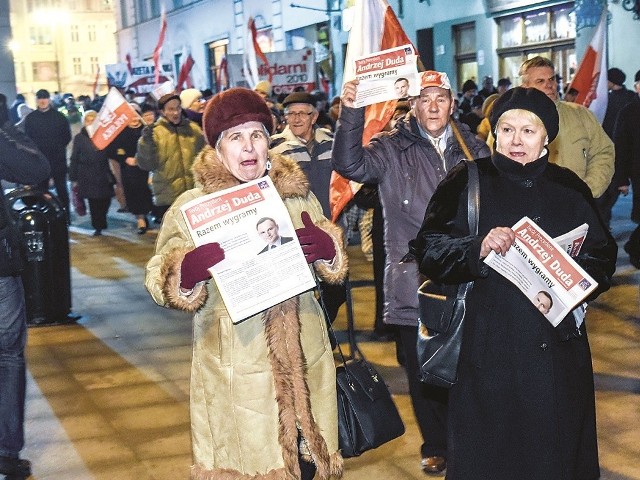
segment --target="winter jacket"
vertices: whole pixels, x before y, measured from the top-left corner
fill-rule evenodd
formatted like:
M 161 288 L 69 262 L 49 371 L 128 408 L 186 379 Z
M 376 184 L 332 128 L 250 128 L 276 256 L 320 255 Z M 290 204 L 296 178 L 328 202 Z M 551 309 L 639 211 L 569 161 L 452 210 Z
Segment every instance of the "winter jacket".
M 364 123 L 364 109 L 343 107 L 335 136 L 332 160 L 334 169 L 344 177 L 362 183 L 379 184 L 379 193 L 384 213 L 384 231 L 386 260 L 384 284 L 384 323 L 415 326 L 418 318 L 418 297 L 419 277 L 416 264 L 411 262 L 400 262 L 408 251 L 408 241 L 414 238 L 420 227 L 427 204 L 436 187 L 450 169 L 465 157 L 454 135 L 450 136 L 444 154 L 446 160 L 444 163 L 428 139 L 420 135 L 415 117 L 411 114 L 400 120 L 392 132 L 385 132 L 373 138 L 369 145 L 363 147 L 361 142 Z M 466 125 L 455 122 L 473 158 L 489 155 L 489 148 L 474 136 Z
M 78 195 L 83 198 L 92 199 L 100 199 L 111 198 L 114 194 L 114 190 L 113 185 L 115 180 L 110 170 L 107 155 L 105 151 L 96 149 L 89 136 L 84 126 L 79 133 L 74 137 L 72 153 L 70 160 L 69 179 L 73 182 L 78 182 Z
M 640 99 L 637 95 L 634 101 L 620 111 L 614 132 L 614 136 L 616 156 L 616 169 L 614 181 L 617 187 L 632 184 L 633 198 L 633 204 L 631 218 L 635 223 L 640 223 L 640 136 L 638 130 L 640 123 Z
M 49 161 L 51 169 L 51 176 L 55 176 L 58 174 L 66 174 L 67 170 L 67 165 L 66 148 L 71 139 L 71 132 L 69 123 L 67 119 L 63 114 L 50 107 L 46 112 L 36 110 L 27 115 L 25 122 L 25 132 L 32 140 Z
M 49 162 L 31 140 L 13 126 L 9 120 L 4 125 L 0 126 L 0 179 L 19 184 L 36 184 L 48 178 L 50 171 Z M 13 220 L 10 212 L 5 202 L 5 197 L 3 193 L 0 197 L 0 276 L 9 276 L 16 275 L 22 268 L 21 252 L 23 248 L 24 241 Z
M 238 185 L 239 181 L 223 166 L 212 147 L 206 146 L 192 167 L 198 187 L 182 194 L 167 212 L 157 239 L 155 254 L 147 265 L 145 285 L 158 305 L 194 312 L 192 372 L 190 398 L 194 465 L 191 479 L 298 479 L 299 432 L 306 452 L 310 454 L 318 470 L 317 478 L 341 477 L 343 461 L 338 449 L 335 368 L 324 317 L 312 291 L 308 291 L 234 325 L 213 280 L 197 284 L 191 294 L 185 297 L 179 293 L 181 263 L 186 253 L 195 248 L 179 209 L 184 203 L 204 195 Z M 324 218 L 319 203 L 309 189 L 308 182 L 296 161 L 272 153 L 269 174 L 286 206 L 296 229 L 302 227 L 301 212 L 307 211 L 315 223 L 332 237 L 337 252 L 333 262 L 317 261 L 311 266 L 322 279 L 331 283 L 341 282 L 347 274 L 347 260 L 340 229 Z
M 601 196 L 610 184 L 614 171 L 614 148 L 613 144 L 593 114 L 584 106 L 559 100 L 556 104 L 559 115 L 560 130 L 555 140 L 549 144 L 549 162 L 568 168 L 576 173 L 590 188 L 595 199 Z
M 608 96 L 607 107 L 604 119 L 603 118 L 602 126 L 605 132 L 606 132 L 610 139 L 614 140 L 614 130 L 616 121 L 619 114 L 622 109 L 637 98 L 637 94 L 633 91 L 629 90 L 622 86 L 622 88 L 617 90 L 610 90 Z
M 481 241 L 493 227 L 510 227 L 525 215 L 532 219 L 553 238 L 587 222 L 589 230 L 580 253 L 575 259 L 598 283 L 598 288 L 589 296 L 590 301 L 609 288 L 615 268 L 617 245 L 598 215 L 590 190 L 572 171 L 547 163 L 547 156 L 523 166 L 495 152 L 493 158 L 477 159 L 480 181 L 479 236 L 469 235 L 467 224 L 467 166 L 462 164 L 453 169 L 431 198 L 422 228 L 410 248 L 420 263 L 420 271 L 432 280 L 445 283 L 475 282 L 468 300 L 458 370 L 458 382 L 449 391 L 447 479 L 508 480 L 570 480 L 599 478 L 593 376 L 588 340 L 584 323 L 577 330 L 575 317 L 571 313 L 555 328 L 517 287 L 480 260 Z
M 309 180 L 313 192 L 322 206 L 324 215 L 330 219 L 329 190 L 332 171 L 331 158 L 333 139 L 331 132 L 323 128 L 313 127 L 314 144 L 310 153 L 306 145 L 290 131 L 288 125 L 282 133 L 271 137 L 271 147 L 270 152 L 287 155 L 298 162 Z
M 178 125 L 174 125 L 163 117 L 160 117 L 154 125 L 145 127 L 138 143 L 136 158 L 139 168 L 152 172 L 152 189 L 155 206 L 168 206 L 181 194 L 194 187 L 193 178 L 191 168 L 196 157 L 205 144 L 202 129 L 195 123 L 183 117 Z

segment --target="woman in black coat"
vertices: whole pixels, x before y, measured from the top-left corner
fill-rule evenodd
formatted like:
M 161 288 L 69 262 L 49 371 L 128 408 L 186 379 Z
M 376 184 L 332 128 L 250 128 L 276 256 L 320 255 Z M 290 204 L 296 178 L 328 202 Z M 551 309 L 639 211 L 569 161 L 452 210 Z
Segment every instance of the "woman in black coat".
M 114 192 L 113 188 L 114 179 L 109 167 L 106 151 L 97 150 L 91 140 L 86 127 L 94 122 L 97 112 L 90 110 L 84 113 L 84 126 L 78 134 L 74 137 L 72 153 L 70 160 L 70 167 L 69 176 L 73 186 L 77 185 L 79 196 L 88 200 L 92 226 L 95 230 L 93 235 L 98 236 L 102 234 L 102 230 L 107 228 L 107 214 Z
M 447 480 L 566 480 L 599 478 L 593 376 L 590 352 L 585 326 L 570 314 L 554 328 L 548 320 L 516 286 L 486 265 L 482 260 L 492 251 L 503 255 L 516 239 L 511 226 L 526 215 L 554 238 L 586 222 L 590 229 L 581 250 L 575 261 L 599 283 L 588 301 L 607 290 L 614 272 L 617 246 L 599 218 L 590 190 L 573 172 L 549 163 L 546 146 L 558 133 L 558 115 L 553 102 L 537 89 L 514 88 L 496 101 L 490 120 L 497 140 L 493 157 L 476 160 L 480 177 L 479 236 L 467 235 L 467 168 L 464 162 L 455 167 L 439 186 L 428 205 L 423 225 L 411 248 L 419 263 L 420 271 L 434 281 L 448 283 L 475 282 L 468 300 L 458 371 L 458 382 L 450 389 L 448 437 L 449 447 Z
M 140 117 L 136 116 L 130 123 L 114 140 L 106 149 L 108 157 L 117 161 L 120 165 L 123 187 L 128 209 L 136 218 L 137 222 L 138 234 L 146 233 L 148 226 L 147 215 L 152 207 L 152 195 L 148 182 L 149 172 L 141 169 L 137 165 L 135 157 L 138 141 L 142 133 L 143 125 Z M 148 110 L 152 115 L 145 120 L 147 124 L 152 124 L 155 120 L 155 115 L 152 110 Z M 129 104 L 141 115 L 142 110 L 136 103 Z

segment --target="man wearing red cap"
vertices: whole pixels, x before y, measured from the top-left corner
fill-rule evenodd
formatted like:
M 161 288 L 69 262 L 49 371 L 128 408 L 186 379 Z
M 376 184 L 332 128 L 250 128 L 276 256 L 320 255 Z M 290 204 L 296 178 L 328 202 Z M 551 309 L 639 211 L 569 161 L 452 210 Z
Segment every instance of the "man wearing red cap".
M 423 472 L 430 474 L 440 474 L 446 467 L 446 440 L 447 390 L 421 384 L 418 379 L 418 367 L 416 351 L 418 312 L 418 299 L 417 292 L 420 282 L 416 263 L 405 259 L 409 242 L 420 229 L 427 205 L 436 187 L 450 169 L 464 158 L 477 158 L 490 155 L 488 147 L 477 139 L 466 125 L 461 124 L 451 118 L 454 106 L 450 83 L 446 73 L 433 71 L 421 72 L 421 90 L 419 96 L 410 99 L 411 111 L 402 119 L 398 120 L 394 129 L 375 136 L 368 145 L 362 146 L 362 135 L 364 127 L 364 108 L 353 108 L 359 81 L 353 80 L 344 85 L 342 96 L 342 108 L 334 141 L 332 160 L 334 169 L 346 178 L 362 183 L 378 184 L 380 199 L 383 207 L 386 261 L 384 287 L 384 323 L 397 326 L 406 359 L 405 365 L 413 407 L 424 442 L 421 448 Z

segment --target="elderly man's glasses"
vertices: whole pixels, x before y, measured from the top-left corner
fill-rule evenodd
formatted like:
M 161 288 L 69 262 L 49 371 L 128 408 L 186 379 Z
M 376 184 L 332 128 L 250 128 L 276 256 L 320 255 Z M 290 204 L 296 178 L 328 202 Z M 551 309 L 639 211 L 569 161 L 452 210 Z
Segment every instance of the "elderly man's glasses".
M 311 112 L 287 112 L 285 113 L 285 117 L 290 118 L 304 118 L 309 117 L 313 115 L 313 111 Z

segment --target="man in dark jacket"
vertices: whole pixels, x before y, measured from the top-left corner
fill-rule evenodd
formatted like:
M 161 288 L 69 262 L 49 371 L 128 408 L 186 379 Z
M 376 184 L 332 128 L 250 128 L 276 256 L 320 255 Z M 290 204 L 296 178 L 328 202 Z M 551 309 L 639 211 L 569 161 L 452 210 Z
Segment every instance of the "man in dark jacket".
M 421 95 L 411 99 L 411 111 L 404 119 L 400 119 L 393 130 L 379 134 L 366 146 L 361 145 L 364 126 L 364 108 L 353 108 L 358 81 L 345 83 L 342 96 L 342 108 L 334 141 L 332 160 L 334 169 L 346 178 L 362 183 L 377 184 L 384 214 L 384 232 L 386 253 L 384 323 L 398 325 L 404 354 L 412 404 L 424 442 L 421 448 L 423 472 L 433 474 L 441 473 L 446 467 L 446 437 L 447 391 L 419 383 L 416 349 L 418 313 L 418 300 L 417 291 L 420 281 L 416 263 L 405 259 L 409 242 L 419 231 L 427 205 L 436 187 L 450 169 L 466 157 L 478 158 L 490 155 L 488 147 L 471 133 L 468 127 L 451 119 L 454 105 L 450 82 L 445 72 L 426 71 L 421 73 Z
M 640 81 L 640 69 L 635 75 L 634 87 L 637 94 L 634 100 L 620 111 L 614 131 L 614 136 L 616 159 L 616 168 L 613 183 L 624 194 L 628 194 L 629 184 L 633 186 L 633 201 L 631 219 L 636 223 L 640 224 L 640 135 L 638 135 L 638 125 L 640 125 Z M 629 254 L 631 264 L 640 269 L 640 225 L 631 235 L 630 239 L 624 246 L 625 251 Z
M 51 172 L 57 195 L 65 210 L 69 213 L 69 196 L 67 188 L 67 167 L 66 148 L 71 139 L 71 132 L 69 122 L 63 114 L 52 108 L 50 94 L 46 89 L 36 91 L 36 98 L 37 110 L 28 115 L 25 121 L 25 132 L 32 140 L 49 161 Z M 49 190 L 49 179 L 47 178 L 37 186 L 45 192 Z
M 27 478 L 30 474 L 30 461 L 18 458 L 24 444 L 24 417 L 26 374 L 24 352 L 27 334 L 26 313 L 23 285 L 19 274 L 22 267 L 21 248 L 22 239 L 10 216 L 8 208 L 4 205 L 4 195 L 0 195 L 0 474 L 13 478 Z M 4 95 L 0 95 L 0 179 L 23 184 L 34 184 L 48 178 L 50 169 L 47 160 L 30 140 L 11 125 Z

